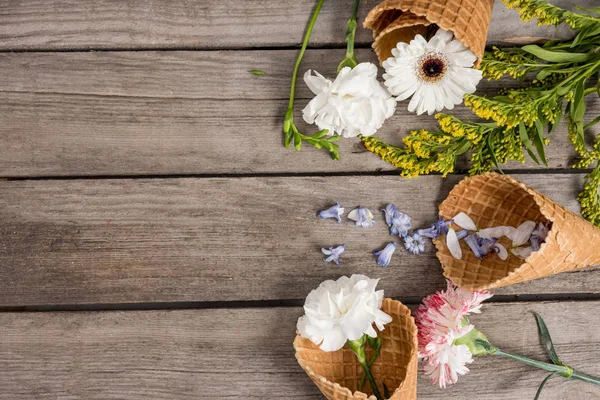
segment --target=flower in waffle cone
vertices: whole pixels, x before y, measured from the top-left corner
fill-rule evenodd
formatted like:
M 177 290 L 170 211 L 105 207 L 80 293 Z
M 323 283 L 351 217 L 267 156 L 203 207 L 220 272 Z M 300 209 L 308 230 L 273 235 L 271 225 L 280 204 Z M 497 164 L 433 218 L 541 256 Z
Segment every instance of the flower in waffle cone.
M 435 239 L 434 243 L 438 249 L 437 256 L 444 270 L 444 275 L 456 285 L 471 291 L 500 287 L 548 276 L 558 273 L 600 264 L 600 230 L 585 220 L 529 187 L 508 176 L 491 173 L 467 178 L 454 187 L 448 196 L 439 207 L 440 216 L 449 219 L 460 212 L 468 214 L 480 229 L 495 226 L 518 226 L 526 220 L 545 223 L 551 222 L 551 228 L 545 241 L 540 248 L 524 260 L 512 255 L 504 261 L 492 255 L 479 260 L 462 242 L 463 257 L 459 260 L 451 256 L 444 240 Z
M 398 301 L 387 298 L 383 300 L 382 310 L 392 316 L 393 320 L 379 334 L 383 342 L 380 355 L 371 368 L 373 374 L 377 382 L 384 382 L 388 388 L 393 394 L 389 400 L 416 400 L 417 370 L 417 357 L 418 347 L 416 326 L 408 308 Z M 367 394 L 371 392 L 368 381 L 364 384 L 365 394 L 357 390 L 363 372 L 361 366 L 358 362 L 354 353 L 346 346 L 336 352 L 324 352 L 309 340 L 302 337 L 298 334 L 293 342 L 298 362 L 328 400 L 339 400 L 362 399 L 375 400 L 375 396 Z M 371 358 L 372 352 L 367 352 L 367 356 Z M 383 384 L 379 389 L 383 394 Z
M 375 40 L 373 46 L 381 63 L 391 55 L 391 51 L 399 41 L 408 42 L 417 34 L 424 34 L 426 25 L 435 24 L 442 29 L 453 32 L 454 36 L 472 51 L 479 58 L 475 66 L 478 66 L 483 56 L 492 12 L 493 0 L 385 0 L 370 11 L 363 24 L 364 28 L 372 29 Z

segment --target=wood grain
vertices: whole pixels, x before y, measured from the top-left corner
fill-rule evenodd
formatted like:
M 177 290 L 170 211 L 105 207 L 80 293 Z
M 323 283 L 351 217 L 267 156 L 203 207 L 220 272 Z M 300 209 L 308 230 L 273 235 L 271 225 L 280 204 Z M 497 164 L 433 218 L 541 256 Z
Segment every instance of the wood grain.
M 198 301 L 235 301 L 301 299 L 321 281 L 345 274 L 360 273 L 383 279 L 382 286 L 390 297 L 419 298 L 445 286 L 440 265 L 429 242 L 425 255 L 412 256 L 400 246 L 389 269 L 377 267 L 372 251 L 393 240 L 378 210 L 391 201 L 412 217 L 415 228 L 424 227 L 436 219 L 437 207 L 460 177 L 454 176 L 445 180 L 437 175 L 410 180 L 392 176 L 342 176 L 338 177 L 293 177 L 176 179 L 9 181 L 0 183 L 0 306 Z M 527 294 L 600 293 L 593 268 L 503 288 L 497 294 Z M 571 210 L 577 211 L 576 193 L 581 189 L 583 175 L 578 174 L 515 175 Z M 349 219 L 340 224 L 315 218 L 315 212 L 337 201 L 349 210 L 361 204 L 377 214 L 377 225 L 372 229 L 357 228 Z M 340 267 L 324 263 L 319 249 L 344 243 L 347 247 Z
M 296 51 L 235 51 L 230 52 L 110 52 L 88 53 L 32 53 L 0 54 L 0 65 L 5 72 L 0 78 L 0 136 L 4 142 L 0 149 L 0 177 L 73 176 L 175 174 L 220 174 L 365 172 L 394 169 L 363 148 L 358 139 L 341 140 L 342 160 L 334 163 L 325 152 L 307 146 L 300 152 L 284 148 L 282 142 L 282 119 L 287 102 L 290 69 Z M 438 127 L 433 117 L 409 115 L 404 102 L 399 105 L 396 113 L 377 134 L 380 138 L 396 144 L 412 129 Z M 552 142 L 547 151 L 549 166 L 553 168 L 568 168 L 577 159 L 563 124 L 552 136 Z M 332 75 L 343 50 L 309 50 L 303 68 L 317 67 L 325 74 Z M 303 132 L 314 132 L 315 128 L 302 123 L 301 111 L 310 96 L 304 84 L 300 82 L 295 119 Z M 480 92 L 491 94 L 511 81 L 482 82 Z M 505 169 L 540 169 L 530 160 L 527 164 L 511 163 Z M 591 120 L 600 108 L 598 98 L 588 104 L 588 115 Z M 473 114 L 464 107 L 458 107 L 451 113 L 462 118 L 472 118 Z M 373 53 L 363 49 L 358 53 L 362 60 L 374 61 Z M 248 73 L 251 68 L 264 69 L 269 75 L 256 77 Z M 458 167 L 468 167 L 464 159 Z M 589 131 L 590 135 L 597 133 L 597 127 Z
M 301 41 L 305 26 L 315 4 L 314 0 L 266 0 L 250 1 L 228 0 L 207 0 L 198 2 L 181 0 L 156 0 L 152 1 L 134 0 L 115 2 L 108 0 L 96 0 L 92 2 L 82 2 L 74 0 L 30 0 L 4 2 L 0 3 L 0 50 L 49 49 L 63 50 L 82 49 L 116 49 L 183 48 L 192 49 L 243 48 L 298 45 Z M 537 37 L 553 37 L 564 38 L 573 36 L 568 30 L 551 27 L 538 27 L 533 23 L 521 23 L 516 12 L 505 8 L 504 4 L 497 0 L 488 37 L 489 45 L 510 41 L 530 42 Z M 311 42 L 313 46 L 334 45 L 343 46 L 346 21 L 350 15 L 350 6 L 347 1 L 333 0 L 325 3 Z M 357 45 L 371 45 L 371 32 L 360 27 L 357 34 Z M 378 1 L 363 1 L 358 15 L 361 20 Z M 569 0 L 553 0 L 552 3 L 568 8 L 574 8 Z M 597 4 L 595 0 L 579 0 L 578 5 L 590 7 Z
M 296 320 L 302 312 L 300 307 L 288 308 L 155 311 L 30 313 L 0 313 L 0 386 L 0 398 L 10 400 L 33 399 L 170 399 L 323 399 L 316 388 L 297 364 L 293 354 L 292 344 Z M 599 353 L 600 335 L 597 330 L 599 302 L 500 303 L 484 305 L 483 313 L 471 319 L 495 345 L 505 350 L 547 361 L 539 340 L 532 311 L 536 311 L 544 317 L 552 335 L 558 353 L 565 362 L 588 374 L 600 375 Z M 460 377 L 458 384 L 443 391 L 424 378 L 419 379 L 418 394 L 420 399 L 463 398 L 520 400 L 532 398 L 545 373 L 510 361 L 489 356 L 475 360 L 468 375 Z M 581 400 L 600 398 L 600 389 L 592 385 L 558 378 L 551 379 L 541 399 Z

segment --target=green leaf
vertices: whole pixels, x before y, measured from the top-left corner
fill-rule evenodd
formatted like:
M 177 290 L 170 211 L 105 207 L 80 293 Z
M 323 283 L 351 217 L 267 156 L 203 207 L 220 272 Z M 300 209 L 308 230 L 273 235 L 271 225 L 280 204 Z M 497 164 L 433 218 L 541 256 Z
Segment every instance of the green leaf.
M 549 379 L 555 375 L 555 373 L 551 373 L 543 380 L 536 393 L 534 400 L 538 400 L 545 385 L 548 381 Z
M 584 130 L 588 129 L 593 126 L 600 122 L 600 116 L 599 114 L 596 118 L 584 126 Z
M 332 136 L 326 139 L 330 142 L 335 142 L 340 140 L 341 136 L 334 136 L 336 135 Z
M 541 81 L 542 80 L 546 78 L 548 76 L 555 71 L 553 68 L 544 68 L 539 71 L 536 76 L 536 79 Z
M 525 146 L 526 149 L 529 155 L 532 159 L 532 160 L 538 164 L 540 164 L 540 163 L 537 157 L 535 156 L 533 148 L 526 128 L 523 122 L 521 122 L 519 126 L 519 133 L 521 140 Z
M 296 133 L 294 136 L 294 145 L 297 151 L 301 151 L 300 150 L 302 146 L 302 139 L 300 135 L 301 134 Z
M 582 120 L 585 113 L 586 106 L 584 98 L 585 86 L 585 80 L 582 80 L 577 84 L 574 95 L 574 99 L 572 105 L 573 109 L 572 118 L 575 120 Z
M 265 73 L 264 71 L 255 69 L 256 70 L 252 70 L 249 72 L 253 75 L 258 76 L 262 75 L 266 75 L 266 71 Z
M 572 48 L 578 45 L 585 39 L 588 34 L 594 27 L 594 25 L 589 25 L 580 31 L 573 41 L 570 46 Z
M 585 140 L 584 135 L 584 121 L 583 119 L 585 114 L 586 106 L 584 95 L 585 89 L 585 80 L 581 80 L 576 86 L 574 94 L 573 101 L 570 105 L 570 118 L 575 127 L 581 143 L 584 143 Z
M 548 50 L 544 49 L 537 45 L 527 45 L 521 48 L 526 52 L 530 53 L 543 60 L 556 63 L 573 62 L 573 63 L 586 61 L 590 58 L 590 54 L 580 53 L 576 53 L 553 51 Z
M 455 152 L 455 155 L 461 155 L 465 153 L 471 148 L 472 144 L 470 141 L 464 141 L 463 144 L 458 147 Z
M 285 132 L 285 147 L 288 148 L 289 148 L 293 139 L 294 134 L 291 129 Z
M 535 125 L 536 127 L 533 142 L 537 151 L 539 158 L 546 167 L 548 166 L 546 157 L 545 152 L 543 138 L 544 140 L 543 133 L 543 125 L 540 120 L 536 120 Z
M 515 102 L 513 99 L 507 96 L 495 96 L 494 95 L 493 100 L 504 103 L 509 104 L 511 104 Z
M 540 335 L 542 339 L 542 342 L 547 351 L 550 358 L 554 364 L 559 365 L 563 365 L 558 356 L 555 350 L 550 334 L 546 325 L 543 319 L 538 313 L 534 312 L 539 330 Z
M 322 138 L 324 136 L 328 134 L 328 130 L 326 129 L 322 130 L 321 130 L 312 135 L 311 138 L 316 139 Z
M 490 153 L 491 159 L 495 166 L 501 174 L 504 174 L 502 170 L 499 165 L 498 161 L 496 157 L 495 152 L 492 141 L 492 136 L 494 135 L 489 134 L 487 140 L 487 146 Z
M 600 15 L 600 7 L 590 7 L 586 8 L 579 6 L 575 5 L 576 8 L 580 10 L 585 11 L 596 14 Z

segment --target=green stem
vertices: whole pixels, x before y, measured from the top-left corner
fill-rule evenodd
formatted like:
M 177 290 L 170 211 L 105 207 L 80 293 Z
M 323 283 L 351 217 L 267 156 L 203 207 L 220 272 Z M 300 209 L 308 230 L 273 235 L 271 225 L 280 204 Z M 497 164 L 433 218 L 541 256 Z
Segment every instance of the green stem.
M 600 386 L 600 378 L 591 376 L 580 372 L 574 371 L 572 367 L 565 365 L 558 365 L 539 361 L 518 355 L 505 352 L 497 348 L 497 351 L 490 353 L 492 354 L 507 358 L 516 361 L 523 363 L 527 365 L 542 369 L 546 371 L 555 373 L 569 379 L 576 379 Z
M 383 399 L 380 393 L 372 375 L 370 371 L 370 369 L 365 360 L 361 365 L 362 365 L 365 375 L 366 375 L 375 396 L 378 400 L 383 400 Z
M 375 348 L 372 358 L 368 361 L 368 365 L 369 369 L 374 364 L 379 355 L 381 351 L 381 345 L 376 349 Z M 361 379 L 359 383 L 358 390 L 361 392 L 367 377 L 366 374 L 361 377 Z
M 574 370 L 571 376 L 572 379 L 577 379 L 586 382 L 598 385 L 600 386 L 600 378 L 591 376 L 586 374 L 575 371 Z
M 344 67 L 348 67 L 353 68 L 358 65 L 358 61 L 354 53 L 355 40 L 357 25 L 357 14 L 360 0 L 354 0 L 354 3 L 351 17 L 347 23 L 346 36 L 346 40 L 347 46 L 346 53 L 344 58 L 338 66 L 337 70 L 338 74 Z
M 322 7 L 324 0 L 318 0 L 317 4 L 314 10 L 305 33 L 301 49 L 296 60 L 293 71 L 292 76 L 290 92 L 290 97 L 286 114 L 285 120 L 293 120 L 293 110 L 296 86 L 298 74 L 303 57 L 306 51 L 307 46 L 315 24 L 318 16 Z
M 354 57 L 354 49 L 355 39 L 357 24 L 357 15 L 359 4 L 359 0 L 355 0 L 354 2 L 352 14 L 350 19 L 347 25 L 347 46 L 346 57 L 349 58 Z
M 348 340 L 347 343 L 349 347 L 355 354 L 359 363 L 362 367 L 365 375 L 369 381 L 372 389 L 373 393 L 378 400 L 383 400 L 373 377 L 370 370 L 370 367 L 366 359 L 365 344 L 366 346 L 367 340 L 366 335 L 363 335 L 360 339 L 356 340 Z

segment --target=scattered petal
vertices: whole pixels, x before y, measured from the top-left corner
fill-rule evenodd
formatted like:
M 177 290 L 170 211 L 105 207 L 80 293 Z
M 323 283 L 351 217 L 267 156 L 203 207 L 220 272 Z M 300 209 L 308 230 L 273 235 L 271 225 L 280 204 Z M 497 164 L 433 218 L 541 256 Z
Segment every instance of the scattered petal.
M 517 228 L 515 233 L 512 239 L 513 243 L 512 244 L 513 247 L 518 247 L 528 242 L 533 232 L 536 227 L 536 223 L 533 221 L 526 221 Z
M 341 207 L 339 202 L 338 202 L 333 206 L 325 210 L 318 212 L 317 217 L 324 219 L 328 218 L 332 218 L 336 219 L 340 224 L 341 222 L 341 216 L 342 216 L 344 212 L 344 208 Z
M 541 244 L 545 242 L 549 232 L 550 223 L 547 224 L 539 223 L 535 230 L 532 233 L 530 240 L 531 246 L 535 252 L 541 248 Z
M 345 245 L 339 245 L 341 246 L 326 248 L 321 248 L 322 253 L 328 257 L 324 258 L 323 261 L 328 263 L 332 261 L 336 264 L 340 266 L 339 257 L 345 250 Z
M 453 257 L 456 259 L 462 259 L 462 252 L 458 238 L 456 232 L 451 227 L 448 231 L 446 239 L 447 239 L 447 245 L 448 249 Z
M 496 253 L 501 260 L 505 260 L 507 259 L 509 254 L 508 254 L 507 250 L 502 244 L 498 243 L 496 243 L 496 244 L 494 247 Z
M 488 239 L 506 237 L 512 240 L 516 232 L 516 228 L 507 226 L 496 226 L 498 227 L 493 227 L 482 229 L 478 231 L 478 235 L 482 238 Z
M 432 224 L 431 224 L 430 228 L 416 230 L 421 236 L 426 237 L 433 239 L 443 235 L 447 234 L 449 227 L 453 220 L 445 221 L 443 217 L 440 217 L 439 220 Z
M 453 219 L 454 223 L 460 227 L 467 230 L 472 231 L 476 231 L 477 227 L 473 221 L 468 215 L 463 212 L 458 213 Z
M 395 235 L 399 235 L 401 238 L 407 235 L 409 230 L 412 226 L 411 220 L 409 216 L 399 211 L 396 206 L 392 204 L 389 204 L 385 207 L 386 208 L 380 211 L 384 212 L 386 223 L 390 228 L 390 234 Z
M 412 236 L 408 235 L 404 237 L 404 244 L 406 249 L 413 254 L 417 255 L 424 252 L 425 248 L 424 247 L 424 241 L 419 233 L 414 233 Z
M 511 253 L 523 259 L 525 259 L 531 255 L 534 251 L 534 250 L 531 245 L 530 247 L 519 247 L 512 249 L 511 248 Z
M 375 222 L 374 217 L 370 210 L 364 207 L 359 206 L 359 207 L 353 210 L 348 214 L 348 218 L 355 221 L 355 224 L 364 228 L 370 228 L 374 226 Z
M 460 230 L 461 231 L 456 232 L 457 238 L 459 240 L 461 240 L 467 237 L 469 234 L 468 230 L 464 229 Z
M 373 253 L 377 258 L 377 264 L 382 267 L 388 267 L 392 256 L 396 250 L 396 243 L 390 242 L 381 250 L 374 250 Z

